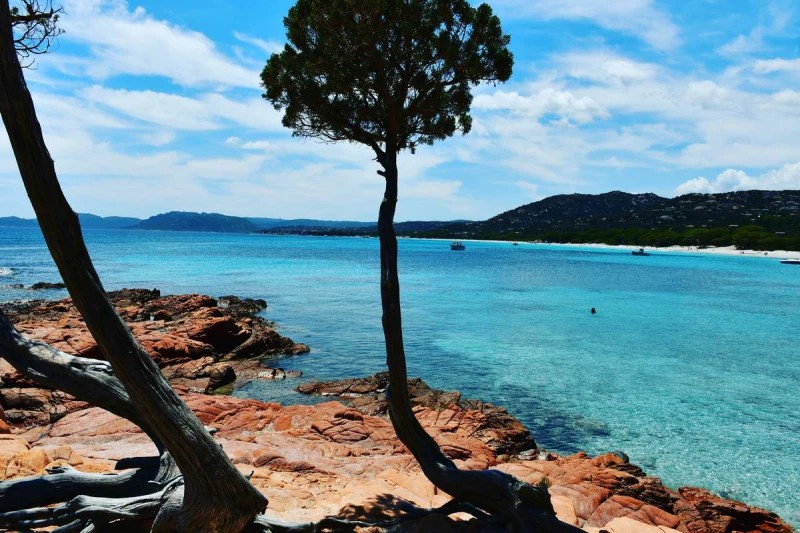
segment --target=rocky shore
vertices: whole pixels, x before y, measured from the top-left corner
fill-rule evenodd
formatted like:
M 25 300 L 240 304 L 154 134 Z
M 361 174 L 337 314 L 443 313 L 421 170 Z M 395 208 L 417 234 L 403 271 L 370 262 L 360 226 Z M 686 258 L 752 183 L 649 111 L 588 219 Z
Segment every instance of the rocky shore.
M 216 437 L 234 462 L 270 500 L 268 515 L 292 522 L 315 521 L 330 515 L 353 518 L 392 516 L 410 509 L 436 507 L 449 499 L 428 482 L 392 430 L 382 393 L 386 385 L 386 375 L 324 383 L 305 383 L 298 388 L 302 393 L 329 396 L 332 401 L 311 406 L 288 406 L 207 393 L 254 379 L 272 379 L 285 375 L 262 365 L 263 356 L 304 353 L 309 348 L 279 335 L 271 323 L 255 314 L 267 305 L 259 300 L 194 295 L 162 296 L 155 290 L 124 290 L 110 294 L 117 309 L 193 411 L 207 426 L 217 429 Z M 581 453 L 564 457 L 538 449 L 528 430 L 501 407 L 462 397 L 460 393 L 433 390 L 418 378 L 409 381 L 416 416 L 449 456 L 462 468 L 497 468 L 531 483 L 548 483 L 559 518 L 591 532 L 626 533 L 665 533 L 792 532 L 791 528 L 773 513 L 719 497 L 703 489 L 683 487 L 674 491 L 641 470 L 620 452 L 593 457 Z M 93 472 L 112 472 L 121 459 L 154 455 L 156 451 L 146 436 L 128 421 L 26 380 L 3 361 L 0 370 L 0 432 L 0 479 L 40 474 L 57 464 Z M 69 300 L 3 304 L 3 309 L 23 333 L 73 354 L 93 358 L 101 355 Z M 432 518 L 417 531 L 482 531 L 482 524 Z
M 261 364 L 261 359 L 269 356 L 307 353 L 309 348 L 277 333 L 273 324 L 256 314 L 267 307 L 263 300 L 243 299 L 233 296 L 214 298 L 197 294 L 162 296 L 157 289 L 125 289 L 108 293 L 119 313 L 171 383 L 195 391 L 210 393 L 222 387 L 241 384 L 256 379 L 280 379 L 288 376 L 279 369 L 271 369 Z M 103 359 L 102 355 L 79 314 L 69 299 L 57 301 L 39 300 L 2 304 L 3 310 L 20 332 L 35 340 L 41 341 L 67 353 L 89 358 Z M 63 393 L 47 389 L 23 377 L 4 360 L 0 359 L 0 403 L 5 412 L 4 421 L 19 427 L 52 423 L 69 413 L 87 406 Z

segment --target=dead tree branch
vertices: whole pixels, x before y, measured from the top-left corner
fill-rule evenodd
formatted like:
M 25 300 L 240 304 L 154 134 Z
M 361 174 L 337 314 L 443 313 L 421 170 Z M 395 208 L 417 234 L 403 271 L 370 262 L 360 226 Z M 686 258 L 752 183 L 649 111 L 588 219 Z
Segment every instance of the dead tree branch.
M 13 31 L 14 46 L 24 68 L 31 67 L 34 63 L 34 56 L 46 53 L 51 49 L 57 37 L 64 33 L 58 25 L 59 19 L 64 12 L 62 7 L 55 8 L 51 0 L 19 0 L 11 9 L 11 20 Z

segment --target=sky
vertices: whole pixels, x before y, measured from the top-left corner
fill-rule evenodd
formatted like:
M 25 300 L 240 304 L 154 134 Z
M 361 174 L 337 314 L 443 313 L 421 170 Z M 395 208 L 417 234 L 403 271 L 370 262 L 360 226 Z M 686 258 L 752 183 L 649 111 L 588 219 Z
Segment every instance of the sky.
M 473 131 L 399 157 L 400 187 L 396 220 L 482 219 L 558 193 L 650 192 L 669 197 L 687 193 L 759 189 L 800 189 L 800 2 L 785 0 L 490 0 L 510 40 L 515 59 L 514 74 L 506 84 L 477 86 L 473 95 Z M 262 98 L 259 74 L 269 56 L 282 48 L 286 36 L 282 21 L 293 2 L 225 0 L 162 1 L 64 0 L 63 30 L 56 47 L 25 74 L 62 187 L 76 212 L 144 217 L 172 210 L 213 212 L 256 217 L 375 220 L 384 187 L 371 151 L 359 145 L 297 138 L 281 125 L 281 114 Z M 0 139 L 0 216 L 33 216 L 5 134 Z

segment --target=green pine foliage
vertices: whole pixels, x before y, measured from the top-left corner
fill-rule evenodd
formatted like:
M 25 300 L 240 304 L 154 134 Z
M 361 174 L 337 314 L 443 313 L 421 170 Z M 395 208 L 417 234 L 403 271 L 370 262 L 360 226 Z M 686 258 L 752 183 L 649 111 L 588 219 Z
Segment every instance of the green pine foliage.
M 355 142 L 394 153 L 447 138 L 457 131 L 469 132 L 472 122 L 469 112 L 472 99 L 471 88 L 482 82 L 504 82 L 511 76 L 513 57 L 508 49 L 509 37 L 503 34 L 499 20 L 486 3 L 474 8 L 465 0 L 299 0 L 284 20 L 288 42 L 281 53 L 272 55 L 262 72 L 263 97 L 284 113 L 283 124 L 299 136 L 316 138 L 331 142 L 344 141 Z

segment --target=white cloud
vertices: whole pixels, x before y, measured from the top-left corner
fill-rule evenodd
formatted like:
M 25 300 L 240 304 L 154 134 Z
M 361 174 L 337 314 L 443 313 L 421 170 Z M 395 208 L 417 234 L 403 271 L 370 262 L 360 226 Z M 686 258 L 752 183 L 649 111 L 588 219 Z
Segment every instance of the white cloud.
M 262 141 L 252 141 L 244 143 L 241 145 L 243 149 L 249 150 L 253 150 L 268 151 L 273 148 L 273 144 L 269 141 L 264 140 Z
M 244 43 L 253 45 L 265 52 L 269 54 L 279 53 L 283 50 L 284 46 L 283 44 L 276 41 L 269 41 L 251 36 L 238 32 L 233 32 L 236 39 Z
M 463 184 L 459 181 L 431 180 L 414 180 L 403 184 L 403 193 L 402 197 L 406 199 L 415 199 L 438 200 L 440 201 L 451 200 L 460 190 Z
M 582 50 L 582 51 L 563 54 L 556 58 L 555 62 L 558 69 L 563 75 L 578 79 L 588 80 L 604 84 L 620 86 L 640 83 L 655 79 L 659 74 L 659 67 L 653 64 L 633 60 L 601 50 L 592 51 Z
M 713 186 L 709 180 L 703 177 L 698 177 L 687 181 L 677 187 L 675 190 L 675 195 L 681 195 L 693 193 L 714 193 Z
M 37 113 L 44 128 L 53 127 L 65 129 L 80 127 L 103 129 L 121 130 L 129 127 L 129 122 L 118 117 L 113 116 L 92 105 L 81 98 L 35 91 L 33 95 Z
M 735 38 L 717 49 L 717 53 L 726 56 L 736 56 L 750 54 L 761 51 L 765 48 L 764 37 L 766 29 L 762 26 L 756 26 L 748 35 L 740 34 Z
M 523 190 L 525 194 L 533 200 L 537 200 L 541 198 L 539 191 L 539 184 L 527 181 L 520 180 L 514 184 L 522 190 Z
M 262 131 L 283 132 L 289 131 L 283 127 L 281 122 L 282 114 L 275 109 L 260 97 L 231 98 L 218 94 L 206 94 L 200 100 L 208 112 L 235 125 Z
M 257 88 L 259 84 L 258 72 L 243 67 L 221 53 L 210 39 L 201 33 L 189 30 L 152 17 L 140 6 L 131 11 L 123 1 L 71 0 L 66 2 L 62 23 L 65 33 L 61 38 L 65 41 L 88 44 L 92 57 L 80 60 L 73 59 L 73 65 L 80 64 L 87 74 L 94 79 L 103 80 L 122 74 L 145 76 L 162 76 L 181 86 L 192 87 L 210 86 L 219 87 L 238 87 Z
M 530 116 L 536 119 L 540 118 L 544 115 L 552 114 L 567 120 L 583 124 L 591 122 L 597 118 L 606 118 L 608 115 L 607 111 L 590 97 L 578 97 L 567 91 L 560 91 L 550 88 L 540 90 L 534 94 L 523 96 L 516 92 L 497 91 L 491 94 L 482 94 L 477 96 L 473 103 L 476 110 L 493 111 L 505 110 Z
M 792 59 L 774 58 L 776 59 L 756 60 L 753 65 L 753 72 L 760 74 L 768 74 L 784 72 L 795 74 L 800 72 L 800 59 Z
M 704 80 L 700 81 L 690 81 L 687 86 L 684 94 L 688 102 L 702 108 L 726 108 L 736 104 L 738 99 L 733 91 L 714 82 L 709 80 Z
M 787 89 L 776 92 L 772 96 L 772 101 L 779 105 L 788 107 L 791 109 L 797 109 L 800 104 L 800 92 Z
M 147 132 L 140 136 L 143 143 L 150 146 L 164 146 L 171 143 L 175 140 L 176 136 L 175 132 L 171 130 L 158 129 L 153 131 Z
M 588 20 L 604 28 L 629 34 L 638 37 L 657 49 L 670 50 L 680 45 L 679 31 L 666 12 L 656 7 L 652 0 L 619 0 L 611 2 L 605 2 L 581 0 L 495 0 L 492 4 L 505 17 L 535 17 L 539 19 L 555 19 Z
M 800 189 L 800 162 L 785 164 L 780 168 L 771 170 L 756 176 L 751 176 L 742 170 L 728 169 L 722 172 L 712 180 L 702 177 L 695 178 L 687 181 L 677 187 L 674 192 L 679 195 L 690 193 L 717 193 L 744 190 L 771 190 Z
M 219 124 L 208 111 L 203 103 L 195 99 L 178 95 L 147 90 L 143 91 L 134 91 L 118 89 L 114 90 L 95 85 L 82 92 L 89 101 L 101 104 L 136 119 L 155 124 L 173 127 L 184 130 L 210 130 L 218 128 Z
M 138 120 L 181 130 L 205 131 L 219 129 L 229 124 L 265 131 L 281 131 L 280 114 L 260 98 L 247 97 L 235 100 L 217 93 L 208 93 L 195 98 L 174 94 L 147 90 L 137 91 L 118 89 L 110 89 L 96 85 L 81 91 L 88 102 L 101 105 Z M 75 105 L 86 106 L 82 101 Z

